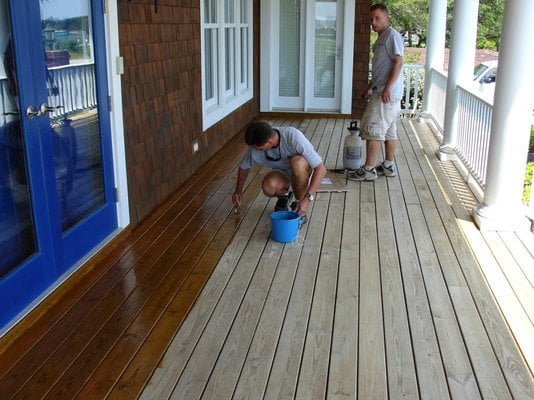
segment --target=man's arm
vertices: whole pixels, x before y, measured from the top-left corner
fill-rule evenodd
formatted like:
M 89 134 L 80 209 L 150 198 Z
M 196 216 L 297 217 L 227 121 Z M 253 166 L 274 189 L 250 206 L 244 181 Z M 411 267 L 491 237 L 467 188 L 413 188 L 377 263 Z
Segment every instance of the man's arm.
M 391 87 L 396 81 L 400 75 L 402 71 L 403 63 L 403 57 L 399 55 L 395 55 L 393 58 L 393 64 L 387 81 L 381 96 L 382 101 L 385 103 L 389 102 L 391 98 Z
M 368 84 L 363 91 L 360 97 L 366 101 L 368 101 L 372 93 L 372 86 L 373 88 L 372 82 L 369 82 Z
M 249 173 L 250 169 L 242 169 L 241 167 L 238 169 L 236 187 L 234 192 L 232 195 L 232 201 L 235 207 L 239 207 L 241 204 L 244 184 Z

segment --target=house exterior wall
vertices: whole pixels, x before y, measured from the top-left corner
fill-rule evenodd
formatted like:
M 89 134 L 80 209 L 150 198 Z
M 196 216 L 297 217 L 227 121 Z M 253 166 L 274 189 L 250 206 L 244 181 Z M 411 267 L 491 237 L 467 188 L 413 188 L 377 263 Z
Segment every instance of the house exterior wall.
M 122 89 L 125 145 L 131 226 L 137 225 L 176 190 L 203 164 L 259 114 L 260 16 L 260 0 L 254 0 L 254 94 L 253 99 L 206 131 L 202 131 L 201 57 L 200 49 L 200 2 L 196 0 L 175 0 L 159 1 L 157 15 L 154 8 L 154 0 L 119 0 L 118 7 L 120 53 L 124 60 L 124 71 L 121 82 Z M 360 117 L 364 106 L 360 98 L 361 89 L 367 83 L 369 48 L 369 25 L 368 20 L 369 0 L 356 0 L 356 11 L 353 96 L 353 117 Z M 193 155 L 192 148 L 194 140 L 200 143 L 200 151 Z
M 238 110 L 202 133 L 200 26 L 200 2 L 195 0 L 159 1 L 157 15 L 154 11 L 154 0 L 123 0 L 118 3 L 120 53 L 124 60 L 124 72 L 121 83 L 122 87 L 125 145 L 131 225 L 135 226 L 167 198 L 231 138 L 259 114 L 258 95 L 259 83 L 259 0 L 254 1 L 254 98 Z M 200 143 L 200 151 L 193 154 L 192 147 L 194 140 Z
M 367 87 L 369 74 L 370 36 L 370 31 L 369 10 L 372 3 L 371 0 L 356 0 L 355 9 L 354 43 L 353 66 L 353 80 L 352 103 L 352 117 L 357 118 L 361 117 L 365 108 L 366 104 L 361 98 L 362 91 Z

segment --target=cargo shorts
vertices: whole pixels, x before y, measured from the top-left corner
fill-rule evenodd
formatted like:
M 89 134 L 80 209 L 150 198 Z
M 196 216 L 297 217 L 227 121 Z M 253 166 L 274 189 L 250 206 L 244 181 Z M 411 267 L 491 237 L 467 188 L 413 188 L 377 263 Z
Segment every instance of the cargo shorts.
M 396 124 L 398 115 L 400 111 L 400 100 L 394 99 L 387 103 L 382 102 L 378 93 L 373 93 L 370 98 L 361 120 L 360 133 L 361 138 L 367 140 L 376 140 L 380 141 L 397 140 L 397 129 Z

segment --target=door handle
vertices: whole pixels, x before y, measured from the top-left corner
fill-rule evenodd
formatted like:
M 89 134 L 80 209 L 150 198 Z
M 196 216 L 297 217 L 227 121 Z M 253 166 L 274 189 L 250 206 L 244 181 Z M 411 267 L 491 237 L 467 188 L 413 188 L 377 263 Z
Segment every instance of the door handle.
M 65 107 L 61 105 L 55 106 L 48 106 L 48 104 L 46 103 L 42 103 L 40 106 L 40 110 L 39 110 L 42 115 L 47 114 L 51 112 L 53 112 L 61 108 L 63 108 Z
M 30 106 L 28 106 L 26 110 L 26 114 L 29 119 L 40 116 L 41 114 L 41 110 L 39 110 L 35 109 L 31 104 Z

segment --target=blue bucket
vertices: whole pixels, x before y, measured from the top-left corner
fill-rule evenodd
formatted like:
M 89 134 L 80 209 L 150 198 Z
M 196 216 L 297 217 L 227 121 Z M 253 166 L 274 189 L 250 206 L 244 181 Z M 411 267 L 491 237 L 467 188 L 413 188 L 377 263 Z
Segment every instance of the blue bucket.
M 284 243 L 291 242 L 297 239 L 298 235 L 298 231 L 300 226 L 300 216 L 298 213 L 289 211 L 276 211 L 270 214 L 272 228 L 272 236 L 273 240 Z

